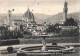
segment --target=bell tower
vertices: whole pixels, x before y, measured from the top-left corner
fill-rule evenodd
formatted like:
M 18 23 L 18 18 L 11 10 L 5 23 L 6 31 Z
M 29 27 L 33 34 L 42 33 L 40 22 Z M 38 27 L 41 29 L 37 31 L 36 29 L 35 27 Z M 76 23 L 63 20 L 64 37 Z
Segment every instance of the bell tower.
M 64 20 L 67 19 L 67 14 L 68 10 L 67 3 L 65 0 L 63 11 L 63 18 Z
M 11 13 L 12 15 L 11 10 L 8 10 L 8 21 L 9 19 L 8 23 L 11 27 L 12 24 L 12 17 Z

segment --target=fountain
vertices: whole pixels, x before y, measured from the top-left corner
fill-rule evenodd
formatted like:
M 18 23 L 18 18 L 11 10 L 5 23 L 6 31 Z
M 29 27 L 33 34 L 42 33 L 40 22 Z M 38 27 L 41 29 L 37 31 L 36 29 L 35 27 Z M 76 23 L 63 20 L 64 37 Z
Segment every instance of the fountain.
M 72 46 L 65 46 L 51 45 L 46 45 L 46 40 L 44 40 L 48 37 L 51 37 L 53 35 L 47 34 L 44 30 L 43 33 L 37 36 L 42 38 L 42 45 L 39 45 L 26 47 L 19 48 L 19 50 L 17 52 L 17 56 L 43 56 L 43 55 L 48 56 L 51 55 L 49 56 L 59 54 L 69 53 L 73 52 L 74 47 Z
M 72 53 L 74 48 L 73 46 L 65 46 L 51 45 L 46 45 L 46 43 L 45 39 L 48 37 L 52 36 L 53 35 L 41 34 L 43 35 L 39 35 L 42 39 L 42 45 L 39 45 L 26 47 L 19 48 L 18 53 L 17 51 L 17 56 L 36 56 L 37 54 L 37 56 L 50 55 L 62 54 L 67 53 Z

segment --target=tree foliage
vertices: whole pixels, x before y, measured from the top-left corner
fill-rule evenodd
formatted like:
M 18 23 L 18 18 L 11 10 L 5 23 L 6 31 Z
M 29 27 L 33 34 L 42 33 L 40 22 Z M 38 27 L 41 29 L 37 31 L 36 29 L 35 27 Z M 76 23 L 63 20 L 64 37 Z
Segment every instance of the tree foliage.
M 23 38 L 23 34 L 22 31 L 15 31 L 17 30 L 11 31 L 7 29 L 9 28 L 2 26 L 0 28 L 0 39 L 4 40 L 7 39 L 14 39 Z
M 54 33 L 52 32 L 59 33 L 60 31 L 59 24 L 57 22 L 55 25 L 51 24 L 53 25 L 49 25 L 47 29 L 46 28 L 47 33 Z
M 66 19 L 65 23 L 64 21 L 64 26 L 77 26 L 79 24 L 72 18 L 68 19 Z

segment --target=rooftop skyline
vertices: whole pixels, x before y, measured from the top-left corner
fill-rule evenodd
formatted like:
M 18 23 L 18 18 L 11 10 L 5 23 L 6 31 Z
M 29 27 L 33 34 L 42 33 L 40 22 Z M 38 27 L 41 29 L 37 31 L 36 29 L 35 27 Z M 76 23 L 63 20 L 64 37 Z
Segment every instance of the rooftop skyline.
M 14 9 L 14 12 L 12 12 L 16 14 L 17 13 L 25 13 L 26 10 L 27 12 L 28 6 L 29 5 L 30 12 L 31 11 L 34 13 L 40 13 L 49 15 L 53 15 L 59 13 L 59 12 L 63 12 L 64 4 L 65 0 L 0 0 L 0 6 L 1 10 L 0 8 L 0 13 L 7 13 L 8 10 Z M 79 7 L 80 3 L 80 0 L 66 0 L 68 4 L 68 13 L 77 12 L 75 11 L 80 11 L 80 5 Z

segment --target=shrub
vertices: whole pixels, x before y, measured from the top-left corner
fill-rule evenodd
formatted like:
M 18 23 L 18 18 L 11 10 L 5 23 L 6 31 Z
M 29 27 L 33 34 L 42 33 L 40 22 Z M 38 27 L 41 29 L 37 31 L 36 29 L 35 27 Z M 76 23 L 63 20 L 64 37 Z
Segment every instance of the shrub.
M 57 43 L 52 43 L 52 45 L 57 45 Z
M 7 50 L 10 54 L 11 53 L 13 52 L 13 47 L 8 47 Z

